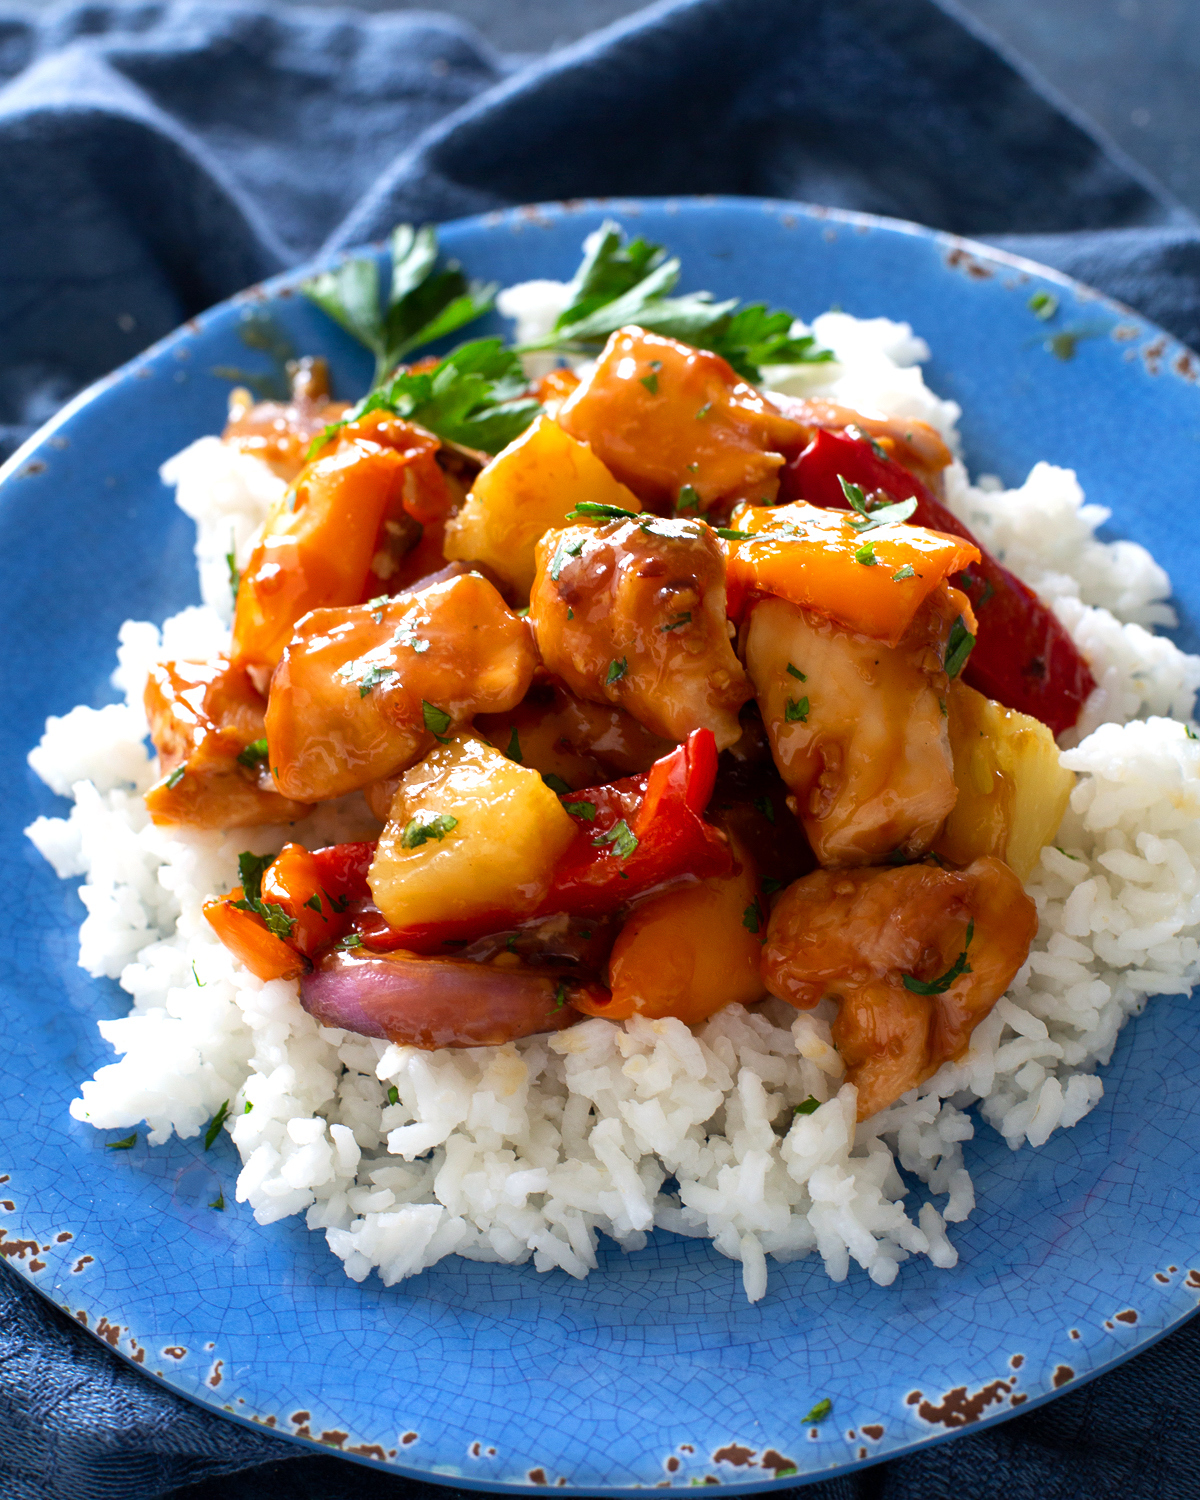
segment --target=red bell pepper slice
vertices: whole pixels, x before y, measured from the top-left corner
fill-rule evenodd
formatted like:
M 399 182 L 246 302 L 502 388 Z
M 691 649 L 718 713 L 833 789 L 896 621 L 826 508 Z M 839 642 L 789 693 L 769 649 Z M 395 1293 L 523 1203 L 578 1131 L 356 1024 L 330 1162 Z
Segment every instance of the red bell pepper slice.
M 824 508 L 849 508 L 839 479 L 858 485 L 867 493 L 882 490 L 894 500 L 915 499 L 919 502 L 911 523 L 965 538 L 980 547 L 981 561 L 956 578 L 956 585 L 968 594 L 979 624 L 979 636 L 962 675 L 965 682 L 990 698 L 1044 722 L 1056 735 L 1076 724 L 1083 705 L 1097 683 L 1064 626 L 1034 593 L 985 550 L 967 528 L 910 472 L 891 457 L 880 457 L 869 441 L 822 428 L 807 447 L 783 469 L 780 500 L 802 499 Z
M 579 832 L 557 865 L 551 887 L 540 909 L 543 914 L 562 912 L 596 916 L 610 912 L 639 894 L 685 876 L 706 877 L 731 873 L 734 861 L 725 837 L 702 817 L 715 783 L 718 759 L 714 736 L 709 729 L 695 730 L 679 748 L 655 762 L 648 773 L 573 793 L 563 801 L 568 811 L 582 802 L 596 807 L 593 817 L 574 816 Z

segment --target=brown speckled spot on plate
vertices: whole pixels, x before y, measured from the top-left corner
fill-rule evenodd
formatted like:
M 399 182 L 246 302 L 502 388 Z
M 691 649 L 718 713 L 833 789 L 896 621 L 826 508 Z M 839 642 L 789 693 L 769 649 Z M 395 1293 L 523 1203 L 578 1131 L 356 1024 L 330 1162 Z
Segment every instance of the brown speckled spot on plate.
M 222 1383 L 223 1377 L 223 1367 L 224 1361 L 220 1360 L 216 1360 L 213 1365 L 207 1378 L 207 1382 L 211 1388 L 216 1389 Z
M 544 1486 L 548 1484 L 547 1477 L 543 1468 L 539 1467 L 529 1470 L 527 1476 L 530 1482 L 535 1485 Z
M 165 1346 L 161 1352 L 166 1356 L 174 1360 L 179 1361 L 186 1357 L 188 1351 L 186 1346 L 173 1346 Z
M 388 1456 L 383 1447 L 377 1444 L 362 1444 L 348 1447 L 343 1451 L 356 1456 L 370 1458 L 383 1462 Z
M 781 1454 L 776 1450 L 772 1448 L 765 1451 L 760 1461 L 762 1468 L 772 1470 L 776 1479 L 798 1472 L 798 1466 L 794 1460 Z
M 4 1230 L 0 1228 L 0 1256 L 10 1259 L 25 1260 L 27 1256 L 35 1256 L 40 1246 L 37 1240 L 8 1239 Z
M 679 1458 L 674 1455 L 669 1455 L 665 1461 L 665 1466 L 668 1472 L 673 1474 L 678 1471 L 681 1466 Z
M 1011 1357 L 1009 1362 L 1012 1369 L 1016 1370 L 1021 1368 L 1025 1361 L 1025 1356 L 1022 1354 L 1016 1354 Z
M 1052 1378 L 1053 1387 L 1057 1390 L 1074 1378 L 1075 1372 L 1073 1368 L 1064 1364 L 1059 1364 L 1055 1369 Z
M 117 1347 L 123 1329 L 121 1325 L 110 1323 L 107 1317 L 101 1316 L 98 1321 L 94 1330 L 97 1336 L 105 1340 L 113 1347 Z
M 861 1428 L 861 1432 L 872 1441 L 877 1442 L 881 1440 L 885 1430 L 883 1424 L 864 1424 Z
M 750 1465 L 754 1459 L 756 1451 L 740 1445 L 734 1441 L 714 1451 L 712 1460 L 717 1463 L 725 1462 L 737 1467 Z
M 72 1268 L 72 1274 L 78 1274 L 88 1265 L 94 1263 L 94 1257 L 90 1255 L 82 1255 L 75 1263 Z
M 1132 1326 L 1138 1321 L 1138 1312 L 1130 1307 L 1117 1312 L 1114 1316 L 1116 1321 Z
M 328 1446 L 341 1449 L 350 1435 L 346 1432 L 335 1429 L 324 1431 L 320 1434 L 319 1441 Z
M 970 1424 L 978 1420 L 988 1406 L 1000 1402 L 1012 1391 L 1012 1382 L 998 1379 L 983 1386 L 977 1391 L 969 1393 L 965 1385 L 957 1387 L 944 1394 L 940 1402 L 935 1405 L 918 1391 L 911 1392 L 906 1399 L 907 1404 L 918 1406 L 918 1415 L 926 1422 L 953 1430 Z
M 402 1434 L 400 1441 L 403 1446 L 410 1445 L 418 1440 L 419 1434 L 415 1431 L 411 1430 Z

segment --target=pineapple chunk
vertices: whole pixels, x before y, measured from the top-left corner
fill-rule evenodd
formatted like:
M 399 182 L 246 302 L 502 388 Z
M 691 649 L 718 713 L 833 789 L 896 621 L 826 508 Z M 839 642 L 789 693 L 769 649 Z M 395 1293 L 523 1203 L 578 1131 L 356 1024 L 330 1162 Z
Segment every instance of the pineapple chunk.
M 574 439 L 544 414 L 481 471 L 460 512 L 447 524 L 444 548 L 447 559 L 485 564 L 526 598 L 535 579 L 535 545 L 547 529 L 561 527 L 568 512 L 583 500 L 641 513 L 642 505 L 629 489 L 617 481 L 587 444 Z
M 1053 839 L 1065 812 L 1076 777 L 1060 765 L 1059 752 L 1050 729 L 1039 721 L 993 702 L 956 679 L 951 682 L 948 697 L 949 731 L 958 799 L 934 850 L 957 865 L 966 865 L 981 855 L 993 855 L 1005 861 L 1024 883 L 1037 864 L 1042 848 Z
M 495 915 L 499 927 L 524 917 L 536 908 L 548 889 L 554 865 L 574 836 L 575 824 L 537 772 L 511 761 L 476 736 L 465 734 L 434 750 L 402 776 L 367 879 L 376 904 L 391 925 L 398 928 L 471 921 Z

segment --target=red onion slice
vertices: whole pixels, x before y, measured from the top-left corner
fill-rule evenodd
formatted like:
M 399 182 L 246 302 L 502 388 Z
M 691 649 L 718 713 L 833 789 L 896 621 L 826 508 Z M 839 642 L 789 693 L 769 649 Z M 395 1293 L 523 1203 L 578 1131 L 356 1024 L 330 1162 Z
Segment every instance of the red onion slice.
M 582 1018 L 569 1002 L 572 995 L 600 999 L 607 993 L 598 983 L 582 979 L 577 970 L 509 968 L 452 959 L 431 958 L 402 951 L 365 956 L 343 951 L 327 954 L 315 971 L 301 979 L 301 1004 L 321 1024 L 426 1049 L 496 1045 L 524 1036 L 561 1029 Z

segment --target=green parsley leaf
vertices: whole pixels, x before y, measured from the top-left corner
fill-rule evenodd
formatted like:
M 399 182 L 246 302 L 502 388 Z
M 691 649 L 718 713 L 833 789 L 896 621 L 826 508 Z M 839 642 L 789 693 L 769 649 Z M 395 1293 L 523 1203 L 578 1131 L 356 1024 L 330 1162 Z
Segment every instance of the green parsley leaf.
M 243 1110 L 243 1114 L 249 1114 L 254 1108 L 253 1102 L 247 1100 Z
M 1070 854 L 1060 846 L 1055 846 L 1059 853 L 1064 855 L 1064 857 L 1071 859 L 1077 862 L 1083 862 L 1080 857 Z
M 944 669 L 950 678 L 956 677 L 965 664 L 975 643 L 975 637 L 969 633 L 960 614 L 951 628 L 946 649 Z
M 874 566 L 877 562 L 874 552 L 874 546 L 873 542 L 867 542 L 855 551 L 855 560 L 865 566 Z
M 892 577 L 892 581 L 903 581 L 915 577 L 915 571 L 910 564 L 906 564 L 897 571 Z
M 260 901 L 262 879 L 274 859 L 272 855 L 260 856 L 244 850 L 238 857 L 239 877 L 245 900 L 255 902 Z
M 236 564 L 235 546 L 233 533 L 231 533 L 230 551 L 225 554 L 225 560 L 227 568 L 230 587 L 234 603 L 236 603 L 240 586 L 240 571 Z
M 566 1003 L 567 997 L 567 990 L 564 982 L 560 981 L 556 986 L 555 995 L 555 1003 L 552 1009 L 555 1012 L 563 1008 Z
M 220 1132 L 223 1124 L 228 1114 L 229 1100 L 223 1102 L 211 1121 L 204 1137 L 204 1146 L 205 1152 L 212 1147 Z
M 794 678 L 802 682 L 807 681 L 807 676 L 790 662 L 789 662 L 786 669 L 788 674 Z
M 719 528 L 714 528 L 718 537 L 728 541 L 740 541 L 748 539 L 754 534 L 748 531 L 729 528 Z
M 360 935 L 356 932 L 350 932 L 344 936 L 333 945 L 334 951 L 347 951 L 356 949 L 362 946 L 362 941 Z
M 304 294 L 377 356 L 374 384 L 378 385 L 409 351 L 450 334 L 484 314 L 491 307 L 497 286 L 468 281 L 456 261 L 437 271 L 438 246 L 435 229 L 427 225 L 419 229 L 403 223 L 395 227 L 390 238 L 390 282 L 385 301 L 381 296 L 379 265 L 375 258 L 350 259 L 302 284 Z
M 167 788 L 173 790 L 182 780 L 186 773 L 186 764 L 181 764 L 172 770 L 166 779 L 166 783 Z
M 641 519 L 640 514 L 617 506 L 598 502 L 581 501 L 564 518 L 569 521 L 581 518 L 616 519 Z
M 821 1423 L 829 1417 L 832 1411 L 832 1402 L 828 1397 L 816 1403 L 809 1412 L 802 1420 L 802 1424 L 807 1425 Z
M 657 373 L 653 373 L 640 379 L 640 382 L 651 395 L 658 395 L 658 378 Z
M 106 1149 L 119 1150 L 127 1150 L 131 1149 L 137 1144 L 138 1137 L 136 1132 L 128 1136 L 116 1141 L 105 1142 Z
M 209 1208 L 218 1211 L 224 1211 L 226 1206 L 223 1189 L 219 1189 L 218 1198 L 209 1203 Z
M 850 523 L 859 534 L 886 525 L 902 523 L 908 521 L 917 509 L 918 503 L 916 499 L 912 498 L 903 501 L 877 507 L 865 517 L 852 518 Z
M 570 795 L 573 790 L 566 781 L 555 773 L 543 773 L 542 777 L 544 784 L 559 796 Z
M 788 699 L 785 706 L 785 720 L 790 723 L 795 722 L 806 723 L 810 711 L 809 698 L 805 696 L 799 700 Z
M 820 1101 L 810 1094 L 805 1100 L 795 1106 L 793 1111 L 794 1115 L 800 1115 L 805 1116 L 810 1115 L 816 1111 L 820 1106 Z
M 848 424 L 845 429 L 845 435 L 857 441 L 868 443 L 873 453 L 876 458 L 885 461 L 890 457 L 887 452 L 877 440 L 868 432 L 856 424 Z
M 611 661 L 605 680 L 605 686 L 610 685 L 624 677 L 628 670 L 627 658 Z
M 753 806 L 773 825 L 776 821 L 774 807 L 770 797 L 766 795 L 754 799 Z
M 511 731 L 510 740 L 506 752 L 507 758 L 519 764 L 523 764 L 523 754 L 521 749 L 517 727 L 513 725 Z
M 422 699 L 423 721 L 426 729 L 442 742 L 451 722 L 450 715 L 443 709 Z
M 758 935 L 763 919 L 763 913 L 758 896 L 743 910 L 742 925 L 753 934 Z
M 942 717 L 948 718 L 948 707 L 947 709 L 946 699 L 938 698 L 940 712 Z
M 623 818 L 615 824 L 608 832 L 595 834 L 592 839 L 593 846 L 600 848 L 607 843 L 611 843 L 615 854 L 622 859 L 628 858 L 638 846 L 638 840 Z
M 193 959 L 191 966 L 195 982 L 198 987 L 206 987 L 207 982 L 200 980 L 196 966 L 196 961 Z
M 431 839 L 441 840 L 458 825 L 458 819 L 448 814 L 438 814 L 426 823 L 415 817 L 407 824 L 401 838 L 401 848 L 412 849 L 422 846 Z
M 396 1105 L 399 1101 L 399 1095 L 398 1088 L 394 1085 L 389 1087 L 387 1095 L 388 1104 L 392 1106 Z
M 767 895 L 771 895 L 776 893 L 785 887 L 785 882 L 773 877 L 767 877 L 762 879 L 761 886 L 763 893 Z
M 317 915 L 322 915 L 322 906 L 320 892 L 314 892 L 312 896 L 302 904 L 307 908 L 313 910 Z
M 574 816 L 582 818 L 587 821 L 593 821 L 597 812 L 596 804 L 586 800 L 563 802 L 564 810 Z
M 695 420 L 703 420 L 711 410 L 712 402 L 706 402 L 695 412 Z
M 265 737 L 248 744 L 236 757 L 238 763 L 245 767 L 252 769 L 268 758 L 268 743 Z
M 1042 288 L 1032 294 L 1028 301 L 1028 307 L 1040 320 L 1047 321 L 1053 318 L 1059 307 L 1059 302 L 1057 297 Z
M 681 487 L 675 506 L 677 513 L 697 512 L 701 510 L 700 498 L 695 488 L 690 484 L 686 484 Z
M 844 496 L 851 508 L 861 516 L 866 517 L 869 513 L 865 493 L 859 485 L 847 481 L 844 476 L 838 474 L 838 480 Z
M 690 611 L 682 611 L 671 617 L 665 624 L 660 627 L 660 632 L 670 632 L 681 628 L 692 622 L 692 615 Z
M 963 975 L 973 972 L 967 961 L 969 947 L 973 939 L 974 925 L 972 920 L 967 927 L 964 951 L 960 953 L 952 966 L 945 974 L 934 980 L 926 982 L 907 974 L 901 976 L 904 987 L 912 993 L 924 996 L 932 996 L 946 993 L 957 979 Z
M 759 381 L 762 363 L 792 364 L 828 361 L 833 355 L 817 348 L 812 336 L 792 337 L 793 314 L 754 303 L 737 311 L 737 299 L 715 303 L 708 292 L 672 297 L 680 275 L 680 262 L 661 247 L 639 238 L 625 244 L 620 226 L 610 219 L 586 240 L 584 258 L 570 285 L 571 299 L 549 334 L 522 347 L 521 353 L 544 349 L 584 352 L 603 344 L 611 333 L 629 323 L 721 354 L 746 380 Z
M 1185 732 L 1188 739 L 1195 740 L 1200 738 L 1192 728 L 1190 724 L 1185 725 Z

